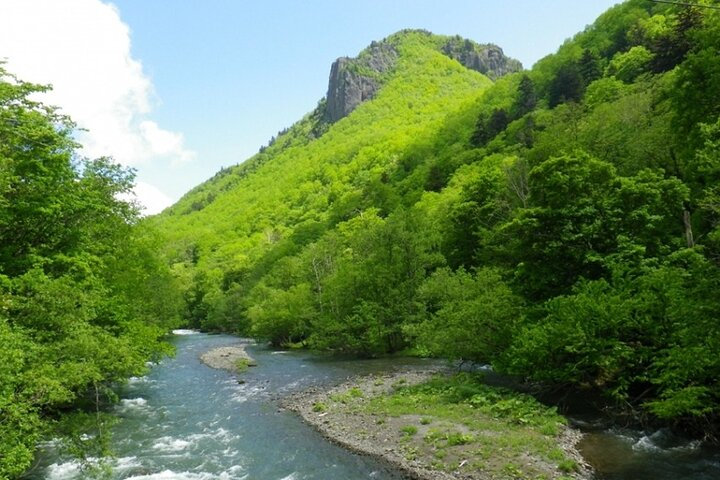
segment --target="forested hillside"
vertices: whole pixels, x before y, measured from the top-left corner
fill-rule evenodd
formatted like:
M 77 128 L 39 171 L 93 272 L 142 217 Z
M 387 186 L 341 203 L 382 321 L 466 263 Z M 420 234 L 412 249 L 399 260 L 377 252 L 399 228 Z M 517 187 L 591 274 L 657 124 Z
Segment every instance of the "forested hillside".
M 393 67 L 377 75 L 378 92 L 336 123 L 327 123 L 324 103 L 243 164 L 222 171 L 152 222 L 162 229 L 175 278 L 182 284 L 187 325 L 212 330 L 227 330 L 266 339 L 276 345 L 295 344 L 363 356 L 403 351 L 490 363 L 498 370 L 549 385 L 597 390 L 634 413 L 716 434 L 720 399 L 719 255 L 720 173 L 720 11 L 632 0 L 615 7 L 528 71 L 507 74 L 494 81 L 462 65 L 445 49 L 448 39 L 417 31 L 401 32 L 382 41 L 398 53 Z
M 0 478 L 15 478 L 31 466 L 38 440 L 59 436 L 78 456 L 97 455 L 106 447 L 109 419 L 99 411 L 114 395 L 111 387 L 129 377 L 146 372 L 146 362 L 172 351 L 162 338 L 179 320 L 180 298 L 165 260 L 159 256 L 159 237 L 140 222 L 137 207 L 119 198 L 133 187 L 133 174 L 105 159 L 90 160 L 78 158 L 77 146 L 72 139 L 73 123 L 55 110 L 30 99 L 31 95 L 47 88 L 17 80 L 0 67 Z

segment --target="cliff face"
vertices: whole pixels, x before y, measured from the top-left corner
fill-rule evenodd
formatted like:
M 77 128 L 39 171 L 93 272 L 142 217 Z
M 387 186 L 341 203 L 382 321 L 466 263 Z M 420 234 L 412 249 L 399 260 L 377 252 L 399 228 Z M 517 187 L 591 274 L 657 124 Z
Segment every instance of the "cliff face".
M 495 44 L 478 44 L 470 40 L 464 39 L 460 37 L 452 37 L 442 48 L 443 53 L 456 60 L 467 68 L 477 71 L 485 75 L 494 80 L 504 75 L 522 70 L 522 64 L 517 60 L 505 56 L 503 50 Z
M 341 57 L 332 64 L 330 73 L 326 105 L 323 120 L 328 123 L 333 123 L 345 117 L 364 101 L 372 99 L 382 86 L 384 80 L 396 64 L 398 53 L 391 41 L 385 40 L 381 42 L 374 42 L 356 58 Z M 421 32 L 437 39 L 438 50 L 457 61 L 469 69 L 477 71 L 494 80 L 506 74 L 522 70 L 520 61 L 505 56 L 501 48 L 492 44 L 483 45 L 458 37 L 445 37 L 435 36 L 427 32 Z M 404 33 L 400 32 L 395 37 Z
M 325 120 L 332 123 L 346 116 L 351 112 L 361 103 L 374 97 L 382 83 L 382 76 L 394 67 L 398 53 L 391 44 L 374 42 L 358 57 L 353 59 L 346 57 L 341 57 L 334 62 L 331 67 L 327 97 Z

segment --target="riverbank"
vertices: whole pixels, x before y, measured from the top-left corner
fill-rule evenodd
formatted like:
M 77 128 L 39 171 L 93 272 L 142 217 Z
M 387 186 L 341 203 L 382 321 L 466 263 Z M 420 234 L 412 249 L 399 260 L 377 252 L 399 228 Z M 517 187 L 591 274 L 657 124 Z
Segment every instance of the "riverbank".
M 466 379 L 442 373 L 437 368 L 355 378 L 335 387 L 310 389 L 281 400 L 281 406 L 298 414 L 331 441 L 360 454 L 373 456 L 411 478 L 422 480 L 513 478 L 582 479 L 590 478 L 590 471 L 575 447 L 582 434 L 565 425 L 560 416 L 526 396 L 473 383 L 463 383 Z
M 204 353 L 200 356 L 200 360 L 205 364 L 213 368 L 218 369 L 226 370 L 236 373 L 242 372 L 248 367 L 257 365 L 257 363 L 246 351 L 243 345 L 217 347 Z

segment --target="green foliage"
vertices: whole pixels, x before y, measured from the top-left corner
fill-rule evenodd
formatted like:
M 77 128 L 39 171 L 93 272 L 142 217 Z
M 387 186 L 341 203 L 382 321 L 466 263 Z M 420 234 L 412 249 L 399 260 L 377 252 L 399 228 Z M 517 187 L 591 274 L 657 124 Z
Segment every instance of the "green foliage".
M 341 353 L 372 356 L 409 349 L 437 356 L 491 363 L 496 369 L 551 384 L 599 389 L 622 405 L 649 415 L 707 429 L 718 422 L 717 330 L 712 323 L 720 306 L 714 291 L 720 265 L 719 60 L 720 31 L 719 12 L 637 0 L 617 5 L 528 71 L 499 78 L 493 83 L 442 54 L 442 45 L 463 50 L 465 42 L 418 31 L 403 31 L 386 39 L 399 54 L 376 96 L 333 125 L 318 124 L 323 105 L 283 133 L 258 155 L 193 190 L 166 213 L 150 221 L 162 230 L 173 273 L 185 300 L 186 319 L 192 326 L 248 333 L 277 344 L 290 343 Z M 79 272 L 89 264 L 73 256 L 74 263 L 57 258 L 52 265 Z M 63 324 L 62 307 L 41 303 L 50 314 L 44 321 Z M 33 270 L 6 251 L 20 273 Z
M 682 233 L 682 208 L 688 194 L 686 187 L 675 178 L 664 179 L 661 172 L 643 170 L 633 177 L 618 177 L 613 165 L 583 155 L 552 158 L 535 167 L 529 174 L 529 195 L 528 208 L 519 210 L 516 218 L 506 226 L 517 237 L 516 256 L 520 262 L 516 274 L 519 287 L 531 298 L 541 299 L 564 293 L 581 278 L 596 279 L 607 275 L 607 263 L 631 249 L 640 249 L 648 256 L 657 256 L 679 246 Z
M 562 103 L 571 102 L 577 102 L 582 98 L 584 86 L 584 80 L 578 66 L 575 62 L 570 62 L 561 66 L 550 84 L 548 91 L 548 102 L 550 107 L 554 107 Z
M 515 324 L 519 319 L 520 309 L 522 300 L 514 295 L 504 283 L 496 271 L 485 269 L 470 273 L 461 269 L 455 272 L 444 268 L 436 271 L 423 283 L 418 292 L 420 300 L 424 303 L 429 314 L 427 320 L 416 327 L 418 344 L 433 354 L 456 359 L 489 363 L 508 347 Z
M 234 367 L 236 372 L 238 373 L 242 373 L 246 372 L 251 365 L 253 365 L 248 359 L 244 358 L 240 358 L 235 362 Z
M 717 286 L 718 274 L 697 252 L 680 251 L 663 266 L 642 268 L 640 276 L 617 275 L 609 282 L 602 280 L 582 283 L 571 295 L 557 297 L 545 303 L 542 320 L 527 324 L 516 337 L 505 358 L 506 370 L 538 379 L 570 384 L 589 385 L 602 389 L 623 402 L 645 401 L 652 412 L 663 418 L 715 415 L 717 411 L 718 385 L 713 373 L 718 367 L 716 356 L 711 354 L 720 340 L 715 329 L 710 326 L 717 314 L 718 303 L 706 295 Z
M 321 402 L 318 402 L 313 404 L 312 409 L 313 412 L 321 413 L 325 412 L 329 409 L 328 408 L 326 404 Z
M 97 407 L 110 396 L 108 385 L 145 372 L 147 362 L 171 351 L 161 339 L 176 322 L 181 303 L 165 260 L 159 254 L 159 240 L 138 217 L 137 207 L 120 199 L 132 188 L 133 174 L 106 159 L 78 161 L 71 135 L 74 125 L 53 109 L 28 99 L 31 94 L 47 88 L 18 81 L 0 67 L 0 344 L 0 468 L 0 478 L 15 478 L 32 464 L 35 444 L 46 435 L 65 435 L 70 452 L 83 458 L 106 452 L 109 421 L 97 412 L 87 416 L 84 412 L 90 395 Z M 97 443 L 80 441 L 81 434 L 92 430 Z
M 701 140 L 698 125 L 702 123 L 714 123 L 720 113 L 720 106 L 714 100 L 720 92 L 720 81 L 717 77 L 720 73 L 720 29 L 717 12 L 706 13 L 705 27 L 696 32 L 697 44 L 688 52 L 687 57 L 678 68 L 673 91 L 670 98 L 675 110 L 675 120 L 681 135 L 690 137 L 688 147 L 693 148 L 701 148 Z
M 616 54 L 611 61 L 609 67 L 609 73 L 622 81 L 627 83 L 631 82 L 641 75 L 649 70 L 654 55 L 645 47 L 639 45 L 633 47 L 626 52 Z
M 355 399 L 362 398 L 364 395 L 361 389 L 357 387 L 352 387 L 347 390 L 340 393 L 331 394 L 330 399 L 336 402 L 342 403 L 344 404 L 352 402 Z

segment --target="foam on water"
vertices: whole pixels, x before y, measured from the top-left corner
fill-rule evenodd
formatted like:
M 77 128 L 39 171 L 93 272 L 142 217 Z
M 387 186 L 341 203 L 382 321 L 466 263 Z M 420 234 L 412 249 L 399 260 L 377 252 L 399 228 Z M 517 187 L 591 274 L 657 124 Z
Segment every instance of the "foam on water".
M 195 335 L 200 334 L 200 332 L 196 330 L 188 329 L 176 329 L 171 332 L 175 335 Z
M 107 463 L 114 471 L 121 472 L 142 466 L 136 456 L 129 456 L 110 460 L 106 459 L 101 461 L 96 458 L 90 457 L 85 465 L 76 460 L 69 461 L 62 463 L 55 463 L 50 465 L 47 469 L 47 480 L 73 480 L 87 478 L 87 472 L 84 467 L 96 466 L 101 463 Z
M 49 466 L 47 470 L 47 480 L 72 480 L 87 478 L 87 471 L 83 468 L 83 464 L 75 460 L 62 463 L 55 463 Z M 114 471 L 122 472 L 143 466 L 135 455 L 134 456 L 122 457 L 112 460 L 103 460 L 102 463 L 106 463 L 111 466 Z M 100 463 L 99 459 L 95 458 L 89 458 L 85 466 L 89 467 Z
M 224 445 L 238 438 L 240 436 L 233 434 L 221 427 L 220 428 L 214 429 L 205 428 L 203 432 L 189 435 L 185 438 L 193 445 L 197 445 L 204 441 L 216 442 Z M 165 436 L 162 440 L 170 438 Z
M 120 403 L 120 408 L 125 410 L 136 409 L 144 409 L 147 405 L 147 399 L 140 397 L 136 398 L 122 399 Z
M 43 449 L 54 449 L 58 447 L 62 444 L 62 440 L 58 438 L 55 438 L 41 442 L 38 444 L 38 448 Z
M 138 460 L 136 456 L 131 456 L 127 457 L 117 458 L 115 462 L 114 468 L 119 471 L 129 470 L 129 469 L 141 467 L 142 465 Z
M 181 472 L 177 472 L 170 470 L 164 470 L 164 471 L 147 475 L 143 475 L 128 477 L 128 479 L 143 480 L 242 480 L 247 478 L 247 475 L 239 476 L 229 472 L 223 472 L 217 475 L 205 472 L 198 473 L 194 473 L 187 471 Z
M 190 441 L 167 436 L 166 437 L 162 437 L 156 440 L 152 448 L 159 451 L 164 452 L 176 452 L 184 450 L 188 448 L 193 443 Z
M 651 436 L 643 436 L 631 446 L 634 451 L 651 452 L 660 452 L 662 449 L 655 444 Z
M 130 385 L 139 385 L 146 384 L 155 383 L 155 380 L 153 380 L 146 376 L 141 376 L 139 377 L 131 377 L 127 380 L 127 384 Z
M 632 444 L 632 450 L 639 452 L 646 452 L 663 454 L 665 453 L 690 452 L 701 448 L 702 442 L 698 440 L 684 440 L 678 438 L 666 429 L 661 429 L 649 434 L 643 435 Z
M 81 466 L 79 462 L 75 461 L 69 461 L 71 462 L 59 463 L 61 464 L 55 463 L 49 466 L 47 470 L 47 480 L 68 480 L 76 478 L 81 471 Z
M 670 448 L 670 450 L 678 452 L 684 452 L 695 451 L 699 450 L 702 446 L 702 441 L 698 440 L 694 440 L 685 444 Z
M 249 400 L 266 394 L 266 388 L 263 386 L 250 386 L 244 385 L 244 386 L 236 388 L 231 396 L 232 400 L 239 403 L 243 403 Z

